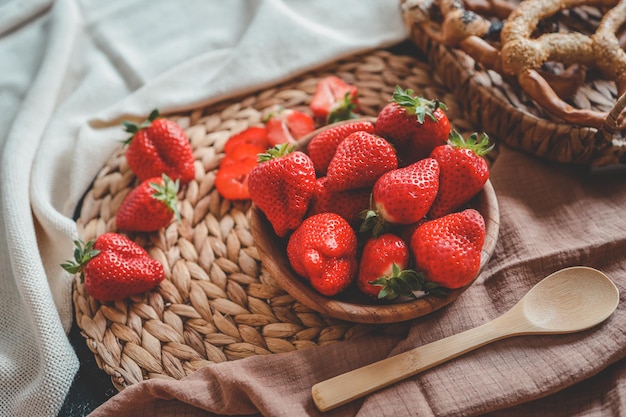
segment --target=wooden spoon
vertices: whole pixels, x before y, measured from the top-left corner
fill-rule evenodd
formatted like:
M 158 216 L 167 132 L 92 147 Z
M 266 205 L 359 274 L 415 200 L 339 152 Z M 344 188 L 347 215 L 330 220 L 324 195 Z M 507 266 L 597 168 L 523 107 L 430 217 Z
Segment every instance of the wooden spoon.
M 315 384 L 312 388 L 313 400 L 320 411 L 326 411 L 344 404 L 478 348 L 494 341 L 513 336 L 536 334 L 560 334 L 576 332 L 591 328 L 608 318 L 617 307 L 619 300 L 619 291 L 612 281 L 600 271 L 586 267 L 571 267 L 555 272 L 538 283 L 515 305 L 507 312 L 494 320 L 477 327 L 385 359 Z

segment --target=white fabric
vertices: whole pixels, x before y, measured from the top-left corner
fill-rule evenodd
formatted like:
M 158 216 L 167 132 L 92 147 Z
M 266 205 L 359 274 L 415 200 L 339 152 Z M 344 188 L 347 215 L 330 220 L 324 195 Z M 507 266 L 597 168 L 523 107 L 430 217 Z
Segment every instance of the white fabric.
M 66 336 L 72 321 L 71 278 L 58 265 L 72 256 L 72 240 L 78 236 L 72 215 L 78 201 L 105 160 L 125 135 L 118 124 L 123 117 L 145 116 L 155 107 L 166 113 L 205 104 L 272 84 L 345 55 L 398 42 L 406 37 L 397 0 L 220 0 L 152 1 L 132 0 L 0 0 L 0 138 L 2 146 L 0 165 L 0 294 L 0 416 L 56 416 L 79 365 Z

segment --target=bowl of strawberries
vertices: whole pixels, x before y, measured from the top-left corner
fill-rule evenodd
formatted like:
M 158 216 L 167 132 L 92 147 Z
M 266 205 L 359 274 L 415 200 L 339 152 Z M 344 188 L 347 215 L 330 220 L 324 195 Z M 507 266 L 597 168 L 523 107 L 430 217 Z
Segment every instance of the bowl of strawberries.
M 263 265 L 282 288 L 298 301 L 316 311 L 334 318 L 358 323 L 388 323 L 405 321 L 426 315 L 451 303 L 475 281 L 493 253 L 498 236 L 499 210 L 484 154 L 492 148 L 486 135 L 464 138 L 451 128 L 441 103 L 412 95 L 412 91 L 397 88 L 391 102 L 374 118 L 359 118 L 329 124 L 312 132 L 294 144 L 285 143 L 268 150 L 248 176 L 248 187 L 252 201 L 251 228 Z

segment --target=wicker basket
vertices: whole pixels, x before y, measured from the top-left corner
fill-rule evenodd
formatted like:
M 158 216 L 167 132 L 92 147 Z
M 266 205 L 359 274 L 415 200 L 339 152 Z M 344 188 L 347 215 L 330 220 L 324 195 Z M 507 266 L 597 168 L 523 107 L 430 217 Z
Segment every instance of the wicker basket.
M 157 233 L 139 234 L 130 236 L 165 266 L 166 278 L 154 291 L 118 302 L 101 303 L 89 296 L 81 282 L 76 278 L 73 293 L 76 322 L 99 367 L 110 376 L 115 387 L 120 390 L 141 380 L 153 378 L 181 378 L 207 364 L 258 355 L 281 353 L 351 339 L 370 332 L 405 332 L 407 323 L 380 326 L 351 323 L 327 317 L 297 302 L 278 285 L 262 264 L 250 230 L 250 204 L 223 199 L 214 187 L 215 173 L 223 156 L 224 145 L 231 135 L 262 121 L 265 115 L 277 106 L 306 110 L 320 78 L 333 74 L 358 87 L 362 115 L 374 116 L 388 102 L 397 84 L 428 97 L 440 99 L 448 105 L 447 113 L 453 126 L 465 136 L 474 131 L 452 94 L 431 78 L 429 66 L 417 57 L 380 50 L 350 57 L 271 88 L 182 114 L 167 116 L 183 125 L 190 139 L 196 160 L 196 177 L 179 195 L 182 219 Z M 86 241 L 115 229 L 115 215 L 123 199 L 138 182 L 124 159 L 124 150 L 121 146 L 107 161 L 84 198 L 77 221 L 81 238 Z
M 615 83 L 601 78 L 596 72 L 588 72 L 586 82 L 567 103 L 577 108 L 588 108 L 609 113 L 603 125 L 600 129 L 573 125 L 551 117 L 524 93 L 514 80 L 510 80 L 491 70 L 487 70 L 462 50 L 442 45 L 430 37 L 424 29 L 425 24 L 436 30 L 441 27 L 442 16 L 436 12 L 420 13 L 420 19 L 405 6 L 408 0 L 401 0 L 405 21 L 412 40 L 425 54 L 436 75 L 458 98 L 474 124 L 494 138 L 514 148 L 550 161 L 598 166 L 626 163 L 626 147 L 622 132 L 617 130 L 617 120 L 626 104 L 626 97 L 616 97 Z M 580 7 L 566 16 L 554 15 L 553 19 L 563 18 L 584 20 L 588 27 L 596 27 L 601 17 L 601 11 L 590 7 Z M 424 3 L 431 9 L 438 9 L 438 0 Z

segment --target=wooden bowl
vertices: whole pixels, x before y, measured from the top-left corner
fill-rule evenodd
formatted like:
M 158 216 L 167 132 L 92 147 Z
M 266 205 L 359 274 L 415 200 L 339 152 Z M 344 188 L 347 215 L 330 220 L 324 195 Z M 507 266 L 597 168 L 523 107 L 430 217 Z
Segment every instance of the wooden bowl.
M 475 280 L 488 262 L 495 248 L 499 230 L 499 209 L 496 195 L 491 182 L 487 181 L 483 190 L 470 202 L 470 206 L 480 212 L 485 220 L 486 236 L 481 255 L 480 271 L 472 282 L 461 288 L 449 291 L 446 297 L 437 297 L 430 295 L 411 301 L 390 303 L 376 300 L 363 294 L 353 285 L 340 294 L 334 297 L 325 296 L 319 293 L 293 271 L 287 258 L 286 249 L 288 238 L 280 238 L 276 236 L 271 225 L 259 208 L 253 205 L 251 209 L 251 231 L 264 267 L 284 290 L 301 303 L 316 311 L 331 317 L 352 322 L 365 323 L 389 323 L 405 321 L 426 315 L 447 305 L 460 296 Z M 314 135 L 329 127 L 323 127 L 308 135 L 299 142 L 298 149 L 306 150 L 306 145 Z

